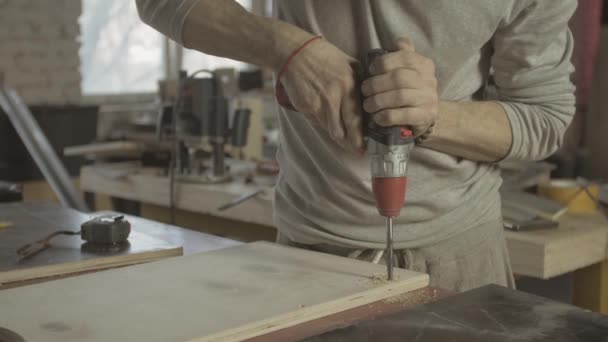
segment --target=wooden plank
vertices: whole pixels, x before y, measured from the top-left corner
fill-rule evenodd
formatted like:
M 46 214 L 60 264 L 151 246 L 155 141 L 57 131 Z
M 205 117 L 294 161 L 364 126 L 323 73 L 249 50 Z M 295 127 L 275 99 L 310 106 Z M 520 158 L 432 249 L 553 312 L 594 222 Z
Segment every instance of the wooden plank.
M 97 157 L 120 156 L 137 156 L 141 154 L 143 150 L 143 144 L 138 142 L 126 141 L 115 141 L 113 142 L 101 142 L 75 146 L 66 147 L 63 152 L 65 156 L 93 156 Z
M 48 183 L 44 180 L 34 180 L 30 181 L 23 182 L 23 201 L 45 201 L 50 202 L 59 203 L 59 200 L 54 192 Z M 79 179 L 73 178 L 72 180 L 76 188 L 80 190 Z
M 273 227 L 219 217 L 207 214 L 198 213 L 176 209 L 174 213 L 174 224 L 178 226 L 221 237 L 244 242 L 266 241 L 275 242 L 277 235 L 277 229 Z M 142 203 L 140 209 L 140 213 L 141 217 L 160 222 L 171 223 L 171 211 L 169 208 L 152 204 Z
M 604 261 L 602 262 L 582 269 L 575 272 L 574 277 L 573 304 L 580 307 L 607 315 L 608 315 L 608 261 Z
M 555 229 L 520 232 L 506 231 L 507 244 L 514 273 L 544 279 L 548 279 L 560 275 L 603 261 L 607 257 L 606 250 L 608 243 L 608 224 L 606 219 L 599 214 L 584 216 L 566 215 L 561 219 L 559 228 Z
M 0 326 L 16 332 L 29 341 L 64 341 L 72 338 L 81 341 L 236 341 L 260 335 L 424 287 L 428 285 L 428 275 L 404 270 L 396 270 L 397 281 L 376 283 L 375 276 L 385 273 L 385 266 L 262 242 L 258 242 L 211 252 L 66 279 L 14 289 L 0 291 Z
M 249 342 L 284 341 L 300 341 L 308 337 L 316 336 L 321 334 L 385 316 L 412 309 L 418 306 L 434 302 L 457 295 L 457 292 L 437 288 L 433 288 L 429 286 L 400 295 L 333 314 L 319 319 L 314 320 L 245 340 Z
M 13 225 L 2 230 L 0 237 L 0 284 L 74 273 L 103 269 L 147 262 L 169 257 L 182 255 L 182 247 L 146 234 L 137 222 L 132 222 L 132 231 L 129 237 L 129 243 L 119 250 L 111 251 L 93 251 L 81 248 L 83 242 L 79 236 L 58 236 L 51 241 L 51 247 L 28 259 L 18 261 L 15 250 L 24 245 L 41 239 L 58 230 L 78 231 L 82 223 L 89 220 L 91 216 L 69 209 L 57 210 L 56 205 L 43 205 L 15 203 L 0 205 L 0 219 L 11 221 Z
M 73 245 L 72 241 L 81 237 L 63 237 L 53 241 L 54 246 L 29 259 L 19 262 L 15 259 L 4 260 L 2 266 L 8 266 L 0 268 L 0 284 L 29 280 L 33 279 L 105 269 L 149 262 L 169 257 L 179 256 L 183 254 L 182 248 L 170 245 L 161 240 L 156 239 L 134 231 L 129 239 L 130 243 L 127 250 L 114 253 L 104 253 L 100 255 L 80 251 L 80 247 L 75 248 L 71 247 L 67 248 L 63 246 L 67 240 L 71 240 L 68 244 Z M 38 264 L 41 266 L 29 266 L 32 264 Z
M 272 213 L 272 197 L 273 191 L 270 186 L 247 185 L 240 182 L 233 182 L 225 184 L 213 184 L 209 185 L 201 184 L 176 182 L 176 208 L 236 220 L 269 226 L 273 226 Z M 86 191 L 104 194 L 126 199 L 168 207 L 170 190 L 169 185 L 169 178 L 152 174 L 145 174 L 137 170 L 123 178 L 112 178 L 104 175 L 103 166 L 88 166 L 81 169 L 81 188 Z M 261 188 L 265 189 L 266 193 L 249 200 L 234 208 L 221 212 L 217 210 L 218 207 L 235 199 L 244 194 L 256 191 Z

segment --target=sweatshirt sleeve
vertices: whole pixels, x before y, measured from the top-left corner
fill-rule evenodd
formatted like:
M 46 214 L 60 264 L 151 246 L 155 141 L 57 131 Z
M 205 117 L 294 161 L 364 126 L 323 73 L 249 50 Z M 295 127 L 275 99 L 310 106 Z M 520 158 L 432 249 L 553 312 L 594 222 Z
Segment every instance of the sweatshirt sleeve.
M 503 107 L 511 125 L 513 141 L 506 160 L 539 160 L 548 157 L 561 146 L 564 134 L 575 113 L 574 87 L 570 78 L 573 71 L 571 60 L 573 49 L 573 38 L 568 26 L 568 22 L 576 7 L 576 0 L 517 0 L 516 5 L 500 24 L 492 40 L 494 51 L 492 61 L 499 102 Z
M 171 39 L 183 45 L 182 33 L 185 20 L 192 9 L 196 5 L 199 0 L 136 0 L 137 7 L 139 15 L 142 21 L 154 28 Z

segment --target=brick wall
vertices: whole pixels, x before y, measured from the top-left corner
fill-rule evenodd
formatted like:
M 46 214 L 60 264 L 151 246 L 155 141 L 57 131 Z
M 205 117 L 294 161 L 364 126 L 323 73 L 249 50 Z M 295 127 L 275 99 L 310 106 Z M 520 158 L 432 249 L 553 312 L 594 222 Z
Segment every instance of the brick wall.
M 82 9 L 81 0 L 0 0 L 0 73 L 3 74 L 5 83 L 17 89 L 28 104 L 43 104 L 60 105 L 78 103 L 81 94 L 80 87 L 81 78 L 80 73 L 79 44 L 80 28 L 78 22 Z

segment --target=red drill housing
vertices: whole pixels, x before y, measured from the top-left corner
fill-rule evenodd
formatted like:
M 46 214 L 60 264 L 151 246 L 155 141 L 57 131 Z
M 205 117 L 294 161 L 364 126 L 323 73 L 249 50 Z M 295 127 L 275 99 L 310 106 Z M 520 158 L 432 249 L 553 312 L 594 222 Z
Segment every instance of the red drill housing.
M 390 178 L 388 177 L 376 177 L 372 179 L 372 188 L 376 202 L 376 204 L 379 214 L 386 217 L 395 217 L 399 216 L 404 203 L 407 185 L 407 177 Z

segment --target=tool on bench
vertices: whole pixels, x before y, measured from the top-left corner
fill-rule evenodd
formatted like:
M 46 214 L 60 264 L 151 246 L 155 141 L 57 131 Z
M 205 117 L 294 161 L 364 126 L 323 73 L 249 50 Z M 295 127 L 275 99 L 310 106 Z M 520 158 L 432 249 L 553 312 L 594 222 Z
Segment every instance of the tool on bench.
M 20 247 L 17 251 L 17 256 L 19 261 L 30 258 L 51 246 L 51 240 L 56 237 L 62 235 L 80 235 L 85 242 L 82 246 L 83 249 L 94 252 L 99 251 L 113 251 L 119 249 L 126 244 L 131 230 L 131 224 L 121 215 L 106 215 L 97 217 L 82 224 L 80 231 L 59 230 L 50 234 L 44 238 L 35 242 Z
M 405 197 L 407 181 L 407 167 L 411 150 L 414 145 L 414 137 L 412 131 L 408 128 L 399 126 L 385 127 L 376 124 L 371 113 L 364 113 L 363 133 L 367 144 L 367 151 L 370 158 L 371 168 L 372 188 L 379 214 L 385 217 L 387 222 L 386 251 L 387 274 L 388 280 L 393 280 L 393 218 L 398 217 L 403 206 Z M 386 53 L 383 49 L 376 49 L 368 52 L 368 68 L 374 59 Z
M 261 194 L 265 193 L 264 189 L 258 189 L 258 190 L 245 194 L 228 203 L 224 204 L 217 208 L 218 211 L 224 211 L 239 205 L 240 204 L 246 201 L 256 197 Z
M 121 215 L 104 215 L 90 220 L 82 224 L 80 234 L 82 240 L 86 241 L 86 246 L 88 244 L 100 247 L 111 247 L 126 243 L 131 230 L 131 224 Z
M 231 115 L 231 99 L 226 93 L 222 79 L 217 73 L 207 70 L 200 70 L 190 74 L 180 71 L 176 101 L 167 101 L 162 107 L 159 113 L 156 130 L 159 141 L 173 140 L 174 167 L 172 171 L 179 180 L 183 181 L 207 184 L 224 183 L 232 180 L 230 166 L 226 159 L 225 152 L 225 146 L 230 145 L 235 157 L 243 158 L 243 149 L 247 144 L 251 113 L 250 109 L 241 107 L 239 102 L 234 103 L 236 107 Z M 209 77 L 196 77 L 202 73 L 208 74 Z

